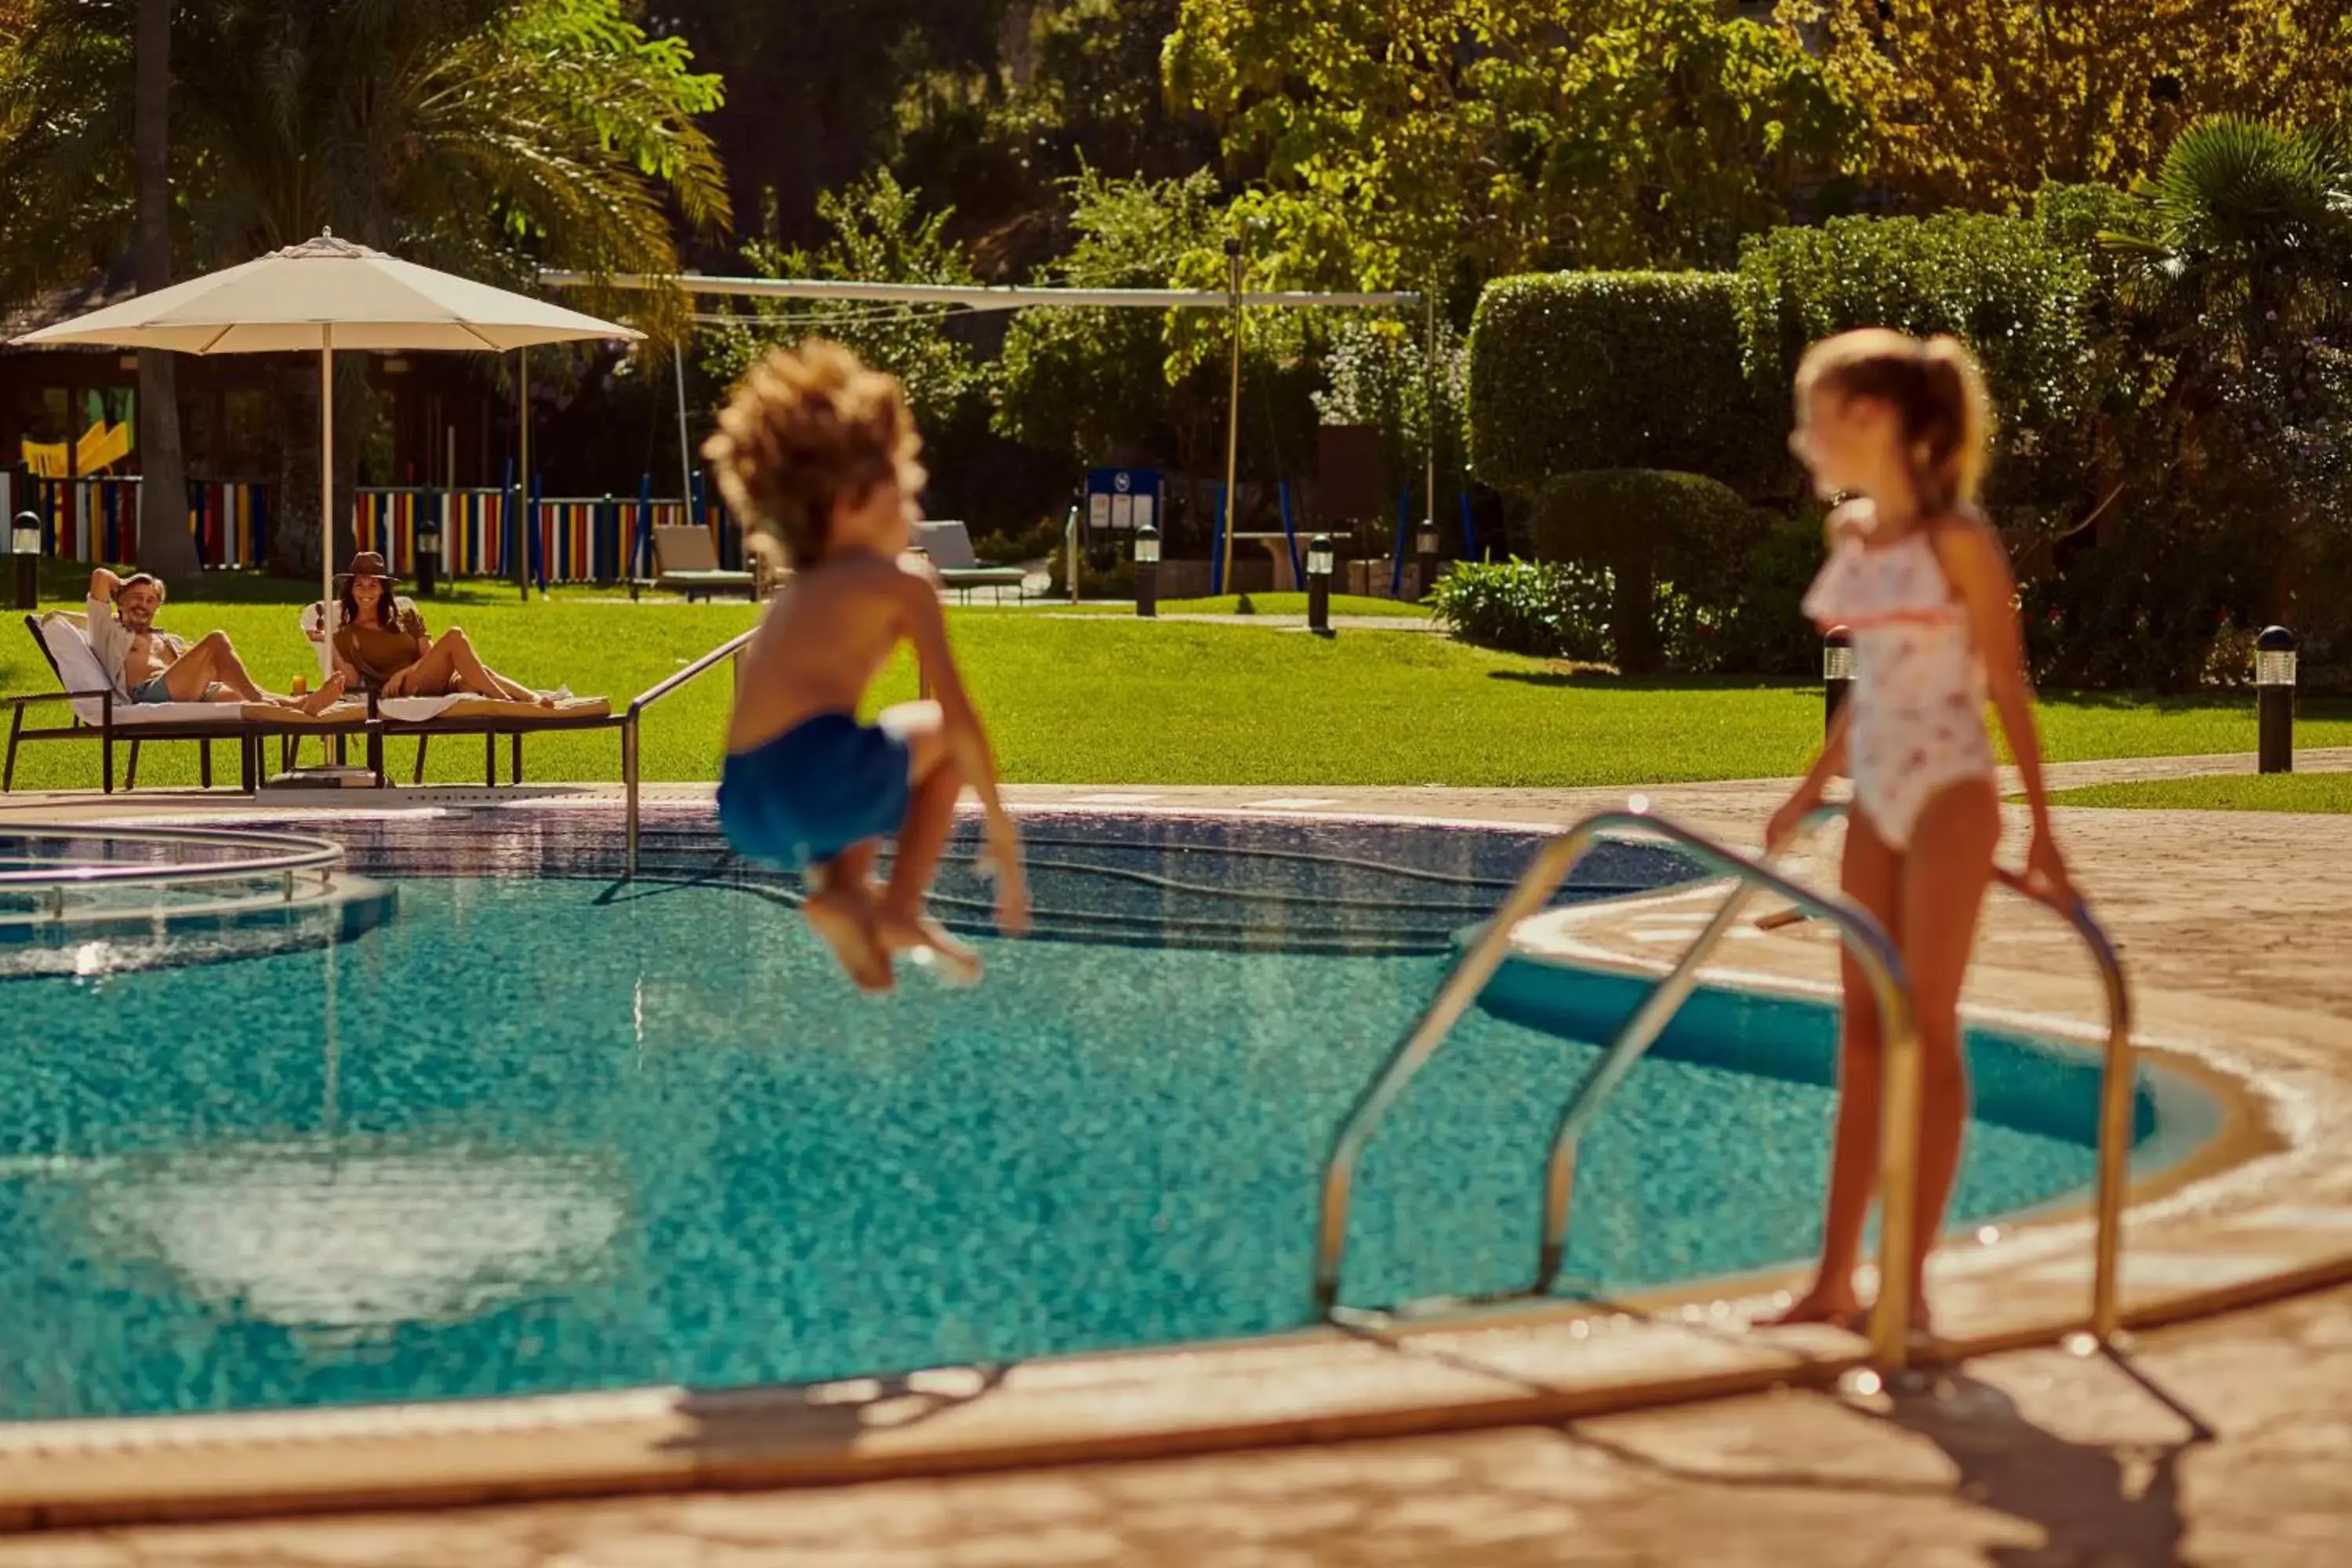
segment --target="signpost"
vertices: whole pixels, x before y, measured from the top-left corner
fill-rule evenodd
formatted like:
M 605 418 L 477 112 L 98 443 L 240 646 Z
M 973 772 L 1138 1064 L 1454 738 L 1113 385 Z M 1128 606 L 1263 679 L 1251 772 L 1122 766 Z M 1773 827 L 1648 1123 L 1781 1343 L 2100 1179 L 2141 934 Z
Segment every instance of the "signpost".
M 1087 525 L 1091 531 L 1129 533 L 1147 526 L 1159 529 L 1162 521 L 1162 475 L 1154 469 L 1097 468 L 1087 471 Z

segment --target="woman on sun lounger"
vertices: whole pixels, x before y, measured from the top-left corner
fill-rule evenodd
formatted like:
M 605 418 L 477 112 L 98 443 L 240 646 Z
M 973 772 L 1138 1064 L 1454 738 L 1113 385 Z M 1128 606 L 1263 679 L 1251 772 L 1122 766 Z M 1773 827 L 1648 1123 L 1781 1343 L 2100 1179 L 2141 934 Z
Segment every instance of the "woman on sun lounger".
M 463 630 L 453 627 L 437 637 L 428 635 L 420 616 L 413 608 L 401 610 L 391 590 L 394 582 L 383 554 L 368 551 L 353 557 L 352 570 L 336 577 L 340 611 L 333 644 L 335 667 L 350 686 L 388 698 L 467 695 L 551 706 L 553 700 L 489 669 L 479 658 Z

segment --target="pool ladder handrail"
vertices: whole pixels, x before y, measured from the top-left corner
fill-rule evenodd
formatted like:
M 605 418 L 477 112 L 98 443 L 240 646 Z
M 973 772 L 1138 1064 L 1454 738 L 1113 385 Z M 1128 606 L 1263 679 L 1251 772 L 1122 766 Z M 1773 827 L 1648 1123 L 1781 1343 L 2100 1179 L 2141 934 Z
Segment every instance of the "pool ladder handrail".
M 637 696 L 627 707 L 622 725 L 622 761 L 625 805 L 625 877 L 634 879 L 637 870 L 640 832 L 640 758 L 639 733 L 642 715 L 651 706 L 676 692 L 724 660 L 736 660 L 739 685 L 740 657 L 759 631 L 757 625 L 714 648 Z
M 1696 984 L 1697 973 L 1760 887 L 1836 925 L 1873 985 L 1887 1026 L 1882 1128 L 1880 1291 L 1870 1327 L 1874 1358 L 1889 1370 L 1900 1370 L 1908 1356 L 1908 1268 L 1895 1266 L 1906 1255 L 1916 1160 L 1917 1042 L 1914 1015 L 1898 953 L 1875 922 L 1844 900 L 1817 895 L 1727 846 L 1642 810 L 1590 816 L 1549 844 L 1478 942 L 1457 963 L 1435 1002 L 1401 1044 L 1344 1123 L 1326 1168 L 1317 1283 L 1318 1306 L 1334 1313 L 1354 1167 L 1379 1121 L 1498 967 L 1516 925 L 1539 908 L 1605 828 L 1637 827 L 1666 838 L 1738 879 L 1724 905 L 1626 1024 L 1561 1112 L 1547 1167 L 1544 1221 L 1536 1281 L 1529 1292 L 1507 1292 L 1507 1299 L 1548 1293 L 1564 1258 L 1576 1146 L 1601 1103 L 1665 1027 Z M 2127 1181 L 2133 1084 L 2128 989 L 2111 941 L 2079 898 L 2058 911 L 2082 935 L 2102 976 L 2108 1000 L 2109 1038 L 2102 1087 L 2092 1330 L 2102 1342 L 2112 1342 L 2120 1326 L 2116 1283 L 2121 1210 Z M 1827 805 L 1807 815 L 1797 837 L 1845 809 Z M 2021 876 L 1996 868 L 2003 883 L 2041 902 Z

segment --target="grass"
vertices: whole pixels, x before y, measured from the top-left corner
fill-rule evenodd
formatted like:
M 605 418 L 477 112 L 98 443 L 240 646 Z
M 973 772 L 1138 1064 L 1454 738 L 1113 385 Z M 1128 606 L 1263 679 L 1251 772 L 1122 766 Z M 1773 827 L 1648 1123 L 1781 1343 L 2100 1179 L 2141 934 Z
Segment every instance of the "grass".
M 2214 776 L 2094 786 L 2055 793 L 2053 802 L 2069 806 L 2250 811 L 2352 815 L 2352 773 Z
M 1402 632 L 1344 632 L 1334 639 L 1196 623 L 1146 623 L 1130 616 L 1071 618 L 977 608 L 950 612 L 959 653 L 1010 781 L 1121 784 L 1177 784 L 1522 786 L 1634 784 L 1787 775 L 1805 766 L 1821 734 L 1818 686 L 1744 680 L 1623 679 Z M 626 700 L 753 622 L 754 609 L 740 602 L 690 605 L 578 590 L 522 605 L 505 585 L 468 584 L 422 605 L 434 631 L 462 624 L 488 660 L 519 679 Z M 2056 760 L 2252 751 L 2255 721 L 2248 697 L 2157 700 L 2058 696 L 2043 710 L 2047 751 Z M 205 601 L 169 605 L 163 623 L 184 635 L 226 629 L 258 679 L 277 689 L 315 666 L 294 626 L 303 587 L 254 577 L 208 580 Z M 644 732 L 645 776 L 655 781 L 715 778 L 728 706 L 727 676 L 717 670 L 654 710 Z M 535 779 L 602 780 L 618 775 L 614 734 L 537 736 L 526 744 L 526 768 Z M 45 742 L 20 756 L 21 787 L 95 786 L 98 747 Z M 0 627 L 0 693 L 55 689 L 28 636 Z M 2352 743 L 2352 705 L 2305 700 L 2297 734 L 2310 746 Z M 194 782 L 194 747 L 158 745 L 142 762 L 142 784 Z M 478 781 L 479 748 L 451 742 L 435 749 L 429 779 Z M 902 660 L 877 685 L 877 702 L 913 697 L 914 674 Z M 389 764 L 404 778 L 410 748 L 395 741 Z

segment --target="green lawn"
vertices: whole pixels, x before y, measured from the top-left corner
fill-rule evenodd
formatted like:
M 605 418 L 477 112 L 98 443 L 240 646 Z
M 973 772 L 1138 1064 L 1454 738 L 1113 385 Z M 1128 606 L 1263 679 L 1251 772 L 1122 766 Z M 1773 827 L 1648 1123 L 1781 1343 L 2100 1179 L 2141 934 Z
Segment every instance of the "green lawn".
M 1784 775 L 1802 768 L 1821 733 L 1821 693 L 1811 685 L 1721 680 L 1625 680 L 1405 633 L 1348 632 L 1334 639 L 1195 623 L 1146 623 L 1129 616 L 1071 618 L 977 608 L 951 614 L 958 648 L 1011 781 L 1107 784 L 1574 785 Z M 625 700 L 753 622 L 746 604 L 629 603 L 583 591 L 521 605 L 503 586 L 466 584 L 457 599 L 425 602 L 434 630 L 462 624 L 488 660 L 521 680 Z M 2146 701 L 2098 696 L 2052 700 L 2043 712 L 2049 752 L 2056 760 L 2252 750 L 2255 731 L 2250 698 Z M 174 603 L 163 621 L 184 636 L 225 628 L 260 679 L 278 687 L 313 665 L 293 626 L 299 588 L 231 578 L 199 603 Z M 717 672 L 653 710 L 644 737 L 645 776 L 660 781 L 714 778 L 723 735 L 728 681 Z M 610 779 L 618 773 L 614 735 L 542 736 L 527 742 L 527 770 L 537 779 Z M 97 747 L 50 743 L 26 749 L 19 763 L 23 787 L 95 785 Z M 0 692 L 52 690 L 53 679 L 22 630 L 0 627 Z M 2306 745 L 2352 744 L 2352 705 L 2305 701 L 2297 732 Z M 193 782 L 195 748 L 174 743 L 142 759 L 142 784 Z M 479 780 L 479 748 L 462 742 L 436 749 L 431 778 Z M 878 701 L 913 696 L 912 672 L 902 666 L 885 678 Z M 394 742 L 392 767 L 405 775 L 408 745 Z
M 2352 813 L 2352 773 L 2262 775 L 2234 775 L 2095 786 L 2056 793 L 2053 802 L 2071 806 L 2254 811 L 2336 814 Z

